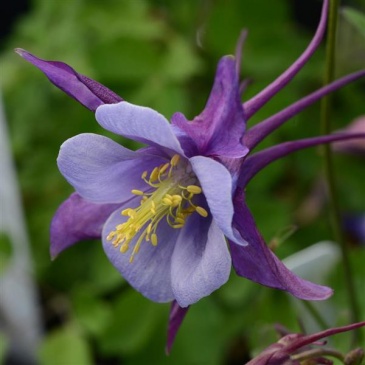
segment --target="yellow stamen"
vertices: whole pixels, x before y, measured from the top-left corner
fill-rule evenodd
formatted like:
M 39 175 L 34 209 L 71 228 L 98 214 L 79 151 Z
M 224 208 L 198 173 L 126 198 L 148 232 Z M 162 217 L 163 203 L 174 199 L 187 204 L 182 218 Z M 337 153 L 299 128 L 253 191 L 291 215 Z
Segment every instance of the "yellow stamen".
M 176 154 L 176 155 L 173 156 L 171 160 L 171 165 L 175 167 L 175 165 L 176 167 L 180 159 L 180 156 Z
M 190 185 L 186 187 L 186 190 L 190 193 L 195 194 L 199 194 L 203 191 L 202 190 L 199 186 L 194 185 Z
M 171 228 L 178 229 L 184 227 L 187 218 L 192 214 L 196 212 L 203 217 L 208 217 L 208 212 L 203 208 L 193 204 L 194 196 L 202 193 L 201 187 L 196 184 L 197 180 L 195 175 L 190 170 L 186 169 L 186 161 L 180 162 L 180 156 L 176 154 L 171 158 L 170 162 L 159 166 L 155 167 L 150 174 L 146 170 L 142 173 L 141 177 L 149 187 L 149 193 L 145 193 L 141 190 L 135 189 L 130 190 L 133 194 L 141 197 L 140 204 L 135 208 L 130 208 L 124 209 L 121 213 L 125 221 L 117 225 L 114 230 L 107 235 L 107 240 L 111 242 L 114 247 L 119 247 L 120 252 L 124 253 L 128 251 L 132 240 L 134 246 L 129 261 L 133 263 L 135 255 L 139 252 L 142 242 L 149 242 L 156 247 L 158 243 L 157 226 L 164 218 Z
M 158 178 L 159 172 L 159 168 L 157 167 L 155 167 L 150 175 L 150 181 L 152 182 L 157 180 Z
M 195 210 L 196 210 L 197 213 L 203 217 L 207 217 L 208 216 L 208 212 L 203 208 L 199 206 L 197 206 Z
M 144 192 L 140 190 L 134 189 L 130 191 L 132 192 L 132 194 L 140 196 L 143 196 L 144 194 Z
M 158 241 L 157 234 L 153 233 L 151 236 L 151 242 L 153 246 L 157 246 Z

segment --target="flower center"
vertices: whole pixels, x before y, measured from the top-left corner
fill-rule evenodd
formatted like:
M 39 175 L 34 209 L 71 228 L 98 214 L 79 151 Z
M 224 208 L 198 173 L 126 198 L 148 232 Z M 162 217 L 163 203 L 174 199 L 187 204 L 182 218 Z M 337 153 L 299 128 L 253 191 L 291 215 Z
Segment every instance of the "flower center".
M 198 206 L 193 203 L 194 196 L 202 193 L 201 187 L 197 185 L 198 181 L 196 177 L 187 164 L 181 161 L 179 155 L 174 155 L 168 163 L 154 168 L 149 175 L 147 171 L 143 172 L 141 178 L 153 189 L 152 193 L 134 189 L 131 191 L 134 195 L 141 196 L 140 205 L 136 208 L 126 208 L 120 214 L 129 218 L 125 222 L 116 226 L 114 231 L 111 231 L 106 238 L 116 247 L 118 247 L 123 254 L 129 250 L 130 244 L 137 234 L 140 236 L 135 244 L 129 261 L 133 262 L 135 254 L 137 254 L 143 241 L 149 242 L 155 247 L 158 243 L 158 239 L 156 231 L 159 223 L 165 218 L 169 226 L 175 229 L 179 229 L 184 226 L 187 218 L 195 212 L 204 217 L 208 217 L 208 212 L 202 207 Z

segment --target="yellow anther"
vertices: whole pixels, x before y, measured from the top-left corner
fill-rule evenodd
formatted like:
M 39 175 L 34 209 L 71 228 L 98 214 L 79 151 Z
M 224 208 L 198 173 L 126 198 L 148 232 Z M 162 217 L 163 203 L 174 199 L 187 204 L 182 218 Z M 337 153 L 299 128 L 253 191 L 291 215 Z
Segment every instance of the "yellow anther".
M 112 240 L 116 233 L 117 232 L 113 231 L 109 233 L 106 239 L 109 241 Z
M 174 195 L 173 194 L 172 199 L 173 202 L 178 204 L 179 203 L 182 201 L 182 196 L 180 195 Z
M 178 163 L 180 159 L 180 156 L 176 154 L 171 158 L 170 164 L 171 163 L 172 166 L 176 166 Z
M 150 223 L 147 228 L 146 233 L 149 235 L 152 229 L 152 223 Z
M 129 213 L 131 209 L 129 208 L 125 209 L 121 212 L 121 215 L 125 216 L 129 216 Z
M 144 194 L 144 192 L 140 190 L 134 189 L 130 191 L 132 192 L 132 194 L 140 196 L 143 196 Z
M 129 209 L 128 213 L 126 214 L 133 219 L 134 218 L 135 218 L 137 213 L 136 212 L 134 209 Z
M 150 181 L 152 182 L 157 180 L 159 175 L 159 168 L 157 167 L 155 167 L 151 173 L 150 176 Z
M 185 222 L 185 219 L 178 217 L 176 217 L 175 220 L 176 223 L 183 224 L 184 226 Z
M 166 205 L 172 205 L 173 203 L 173 201 L 167 197 L 166 197 L 162 199 L 162 202 Z
M 148 173 L 147 171 L 144 171 L 141 176 L 142 179 L 144 180 L 146 177 Z
M 151 236 L 151 242 L 153 246 L 157 246 L 158 241 L 157 236 L 156 232 L 155 234 L 154 232 Z
M 169 163 L 165 163 L 159 170 L 159 175 L 161 175 L 167 170 L 170 165 Z
M 207 217 L 208 216 L 208 212 L 203 208 L 199 206 L 198 205 L 195 209 L 197 213 L 203 217 Z
M 189 193 L 194 194 L 199 194 L 203 191 L 202 190 L 199 186 L 193 185 L 188 185 L 190 186 L 186 186 L 188 187 L 186 188 Z
M 120 248 L 120 252 L 123 253 L 127 252 L 129 248 L 129 247 L 128 243 L 123 243 Z
M 177 225 L 172 225 L 172 227 L 177 229 L 180 228 L 181 228 L 185 225 L 183 224 L 175 224 Z

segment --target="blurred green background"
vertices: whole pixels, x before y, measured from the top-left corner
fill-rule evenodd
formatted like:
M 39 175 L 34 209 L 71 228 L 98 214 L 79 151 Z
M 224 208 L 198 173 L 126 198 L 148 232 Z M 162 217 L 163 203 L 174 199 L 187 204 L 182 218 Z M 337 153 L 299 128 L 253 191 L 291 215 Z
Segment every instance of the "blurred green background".
M 293 1 L 241 0 L 170 1 L 166 0 L 33 0 L 25 13 L 16 20 L 6 38 L 1 39 L 0 69 L 2 89 L 13 155 L 16 165 L 31 243 L 34 272 L 45 334 L 37 350 L 39 365 L 194 364 L 243 364 L 254 354 L 277 339 L 272 324 L 281 323 L 293 331 L 299 331 L 298 319 L 300 315 L 285 293 L 262 287 L 232 274 L 229 283 L 192 307 L 181 328 L 170 356 L 166 357 L 164 351 L 169 306 L 150 302 L 130 287 L 105 258 L 100 242 L 82 242 L 63 253 L 52 263 L 49 256 L 49 225 L 56 208 L 73 191 L 59 172 L 55 162 L 60 145 L 68 138 L 83 132 L 93 132 L 111 136 L 96 123 L 93 114 L 50 84 L 40 72 L 15 54 L 12 48 L 21 47 L 44 59 L 64 61 L 81 73 L 101 82 L 130 102 L 154 108 L 169 118 L 174 111 L 182 111 L 189 119 L 201 112 L 210 91 L 219 57 L 233 52 L 241 28 L 250 30 L 244 49 L 242 76 L 253 80 L 243 98 L 247 100 L 285 70 L 303 51 L 314 33 L 321 2 L 307 2 L 302 10 L 295 10 Z M 277 248 L 276 253 L 281 258 L 332 236 L 325 199 L 317 201 L 318 211 L 303 212 L 305 202 L 322 176 L 321 153 L 317 148 L 297 153 L 276 163 L 258 175 L 247 188 L 248 203 L 267 242 L 280 238 L 281 234 L 295 223 L 298 229 Z M 335 162 L 340 204 L 345 214 L 365 214 L 364 159 L 336 154 Z M 254 124 L 320 87 L 324 69 L 324 50 L 323 45 L 302 72 L 248 123 Z M 359 69 L 365 65 L 365 36 L 346 16 L 340 16 L 337 77 Z M 340 129 L 365 112 L 365 88 L 362 80 L 335 93 L 332 120 L 333 129 Z M 260 148 L 283 141 L 319 135 L 319 106 L 317 102 L 263 142 Z M 339 263 L 325 282 L 335 288 L 335 295 L 328 301 L 336 313 L 332 324 L 348 324 L 349 312 L 341 267 Z M 365 255 L 363 241 L 348 234 L 357 289 L 363 289 Z M 4 265 L 11 256 L 4 238 L 1 250 Z M 2 334 L 0 353 L 4 364 L 8 345 Z M 111 137 L 131 148 L 135 147 L 132 143 L 117 136 Z M 347 343 L 342 336 L 336 344 L 346 350 Z M 353 1 L 350 5 L 362 9 L 363 1 Z M 362 313 L 364 319 L 365 298 L 361 297 Z

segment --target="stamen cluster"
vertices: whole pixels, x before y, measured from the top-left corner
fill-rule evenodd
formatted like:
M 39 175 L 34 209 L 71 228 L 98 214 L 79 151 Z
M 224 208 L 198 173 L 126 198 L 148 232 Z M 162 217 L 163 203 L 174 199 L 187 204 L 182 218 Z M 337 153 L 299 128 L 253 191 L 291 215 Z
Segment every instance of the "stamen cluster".
M 188 173 L 184 167 L 178 168 L 180 160 L 180 156 L 175 154 L 169 162 L 154 168 L 148 177 L 148 172 L 144 171 L 141 177 L 153 190 L 152 192 L 146 192 L 135 189 L 131 191 L 133 195 L 141 196 L 140 205 L 136 208 L 127 208 L 122 211 L 120 215 L 128 217 L 127 221 L 116 226 L 115 230 L 110 232 L 107 238 L 116 247 L 120 246 L 120 252 L 124 253 L 128 251 L 131 242 L 138 233 L 139 237 L 135 244 L 129 262 L 133 262 L 135 254 L 137 254 L 143 241 L 150 242 L 153 246 L 157 246 L 158 242 L 157 231 L 158 224 L 165 218 L 169 226 L 175 229 L 181 229 L 185 224 L 187 219 L 192 213 L 196 212 L 203 217 L 207 217 L 208 213 L 204 208 L 193 203 L 194 196 L 202 193 L 201 187 L 196 185 L 197 181 L 196 177 L 192 173 Z

